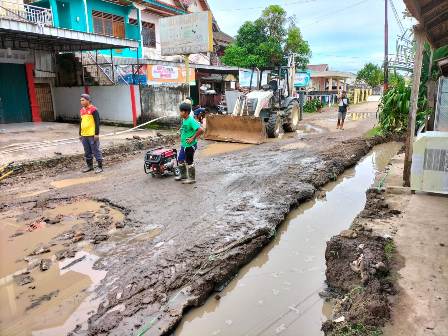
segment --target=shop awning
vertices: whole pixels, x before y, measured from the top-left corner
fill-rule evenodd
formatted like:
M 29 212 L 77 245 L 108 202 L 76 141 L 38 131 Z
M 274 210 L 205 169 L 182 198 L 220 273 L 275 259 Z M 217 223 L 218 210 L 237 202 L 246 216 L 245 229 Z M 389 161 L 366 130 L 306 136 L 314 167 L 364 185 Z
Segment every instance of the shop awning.
M 129 40 L 89 33 L 51 27 L 42 26 L 32 23 L 0 18 L 0 48 L 4 49 L 9 48 L 19 50 L 42 50 L 56 52 L 71 52 L 87 50 L 117 49 L 128 48 L 137 48 L 139 45 L 138 41 Z

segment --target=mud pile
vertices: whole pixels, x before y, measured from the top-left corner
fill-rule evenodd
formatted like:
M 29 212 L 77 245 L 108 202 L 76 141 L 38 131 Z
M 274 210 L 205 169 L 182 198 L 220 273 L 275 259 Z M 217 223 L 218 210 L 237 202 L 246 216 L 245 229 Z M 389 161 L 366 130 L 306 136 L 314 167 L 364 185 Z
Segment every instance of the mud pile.
M 13 176 L 4 182 L 11 183 L 16 178 L 30 179 L 31 174 L 38 175 L 53 176 L 59 173 L 79 168 L 83 163 L 83 154 L 76 154 L 72 155 L 64 155 L 52 158 L 25 162 L 14 165 L 15 172 Z M 142 138 L 136 136 L 126 143 L 106 147 L 102 149 L 103 155 L 106 164 L 114 163 L 122 161 L 129 155 L 134 154 L 143 150 L 164 145 L 173 145 L 178 138 L 178 135 L 162 135 L 154 137 Z
M 383 219 L 397 215 L 401 212 L 390 208 L 380 190 L 370 188 L 367 192 L 367 201 L 364 209 L 353 222 L 351 229 L 342 231 L 339 235 L 332 237 L 327 244 L 325 255 L 327 269 L 326 274 L 328 289 L 336 298 L 332 319 L 327 321 L 321 326 L 326 336 L 343 335 L 377 335 L 380 329 L 390 319 L 390 305 L 388 296 L 396 294 L 390 273 L 391 268 L 390 264 L 394 249 L 394 244 L 391 238 L 379 236 L 363 225 L 366 220 L 374 218 Z

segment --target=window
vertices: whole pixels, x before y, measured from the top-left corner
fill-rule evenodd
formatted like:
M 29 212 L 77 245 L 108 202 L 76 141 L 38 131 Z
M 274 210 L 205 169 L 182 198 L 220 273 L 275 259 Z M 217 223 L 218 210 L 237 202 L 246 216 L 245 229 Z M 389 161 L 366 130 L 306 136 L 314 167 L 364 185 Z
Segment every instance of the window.
M 93 18 L 94 32 L 97 34 L 117 37 L 120 38 L 125 38 L 124 17 L 110 14 L 97 11 L 93 11 L 92 14 Z
M 152 48 L 156 48 L 156 43 L 155 26 L 154 24 L 147 22 L 142 22 L 142 34 L 143 46 L 146 47 Z

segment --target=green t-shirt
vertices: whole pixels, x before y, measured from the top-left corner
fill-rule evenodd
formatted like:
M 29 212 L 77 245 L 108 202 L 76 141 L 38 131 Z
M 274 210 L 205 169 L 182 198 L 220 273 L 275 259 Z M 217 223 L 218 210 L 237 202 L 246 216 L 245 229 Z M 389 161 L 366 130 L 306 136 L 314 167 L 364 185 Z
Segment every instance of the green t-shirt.
M 197 139 L 195 139 L 191 144 L 187 143 L 187 139 L 194 136 L 199 128 L 200 128 L 200 124 L 190 115 L 187 119 L 183 119 L 182 121 L 182 125 L 180 130 L 181 134 L 181 144 L 184 148 L 193 146 L 197 144 Z

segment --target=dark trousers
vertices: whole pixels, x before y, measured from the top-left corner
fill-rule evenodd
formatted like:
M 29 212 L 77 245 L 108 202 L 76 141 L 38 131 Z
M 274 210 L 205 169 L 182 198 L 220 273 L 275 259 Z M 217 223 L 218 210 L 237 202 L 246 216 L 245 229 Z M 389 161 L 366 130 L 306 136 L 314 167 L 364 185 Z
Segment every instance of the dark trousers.
M 97 162 L 101 162 L 102 160 L 102 154 L 100 148 L 100 144 L 99 140 L 95 141 L 93 136 L 82 136 L 81 139 L 82 144 L 84 148 L 84 154 L 86 161 L 92 161 L 94 156 Z
M 184 148 L 186 147 L 181 146 L 178 156 L 178 161 L 179 163 L 183 163 L 186 162 L 188 166 L 189 165 L 192 165 L 194 162 L 194 155 L 197 148 L 197 143 L 196 145 L 188 147 Z

